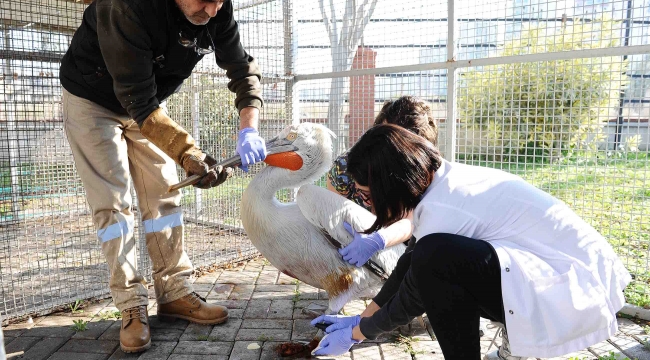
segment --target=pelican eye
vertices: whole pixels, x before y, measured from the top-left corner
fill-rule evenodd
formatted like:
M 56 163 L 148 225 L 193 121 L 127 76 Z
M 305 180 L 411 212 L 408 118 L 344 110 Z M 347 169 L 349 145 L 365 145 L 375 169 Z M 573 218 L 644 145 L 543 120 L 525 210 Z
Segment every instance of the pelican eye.
M 296 139 L 297 137 L 297 133 L 292 131 L 292 132 L 289 133 L 286 138 L 287 140 L 292 141 Z

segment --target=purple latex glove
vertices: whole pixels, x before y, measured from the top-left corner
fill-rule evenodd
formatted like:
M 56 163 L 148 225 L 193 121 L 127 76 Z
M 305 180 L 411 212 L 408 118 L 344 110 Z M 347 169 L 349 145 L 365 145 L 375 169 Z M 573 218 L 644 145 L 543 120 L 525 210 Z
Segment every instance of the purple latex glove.
M 348 327 L 353 327 L 359 325 L 360 321 L 360 316 L 358 315 L 353 316 L 335 315 L 321 315 L 310 322 L 313 327 L 318 323 L 321 322 L 331 323 L 331 325 L 326 328 L 325 332 L 330 333 L 336 330 L 342 329 Z
M 343 256 L 343 259 L 353 265 L 360 267 L 364 265 L 377 251 L 383 250 L 386 246 L 386 242 L 382 235 L 378 232 L 376 232 L 369 234 L 364 234 L 356 232 L 347 222 L 344 222 L 344 226 L 347 231 L 354 236 L 354 240 L 347 246 L 342 249 L 339 249 L 339 253 Z
M 240 130 L 237 142 L 236 151 L 240 155 L 242 163 L 240 167 L 244 172 L 248 172 L 248 166 L 264 160 L 267 155 L 267 151 L 265 141 L 259 134 L 257 130 L 251 127 Z
M 336 330 L 334 332 L 326 334 L 320 342 L 317 348 L 313 350 L 311 354 L 315 356 L 326 355 L 336 356 L 341 355 L 349 351 L 352 346 L 361 342 L 352 339 L 352 331 L 353 327 L 349 326 L 342 329 Z

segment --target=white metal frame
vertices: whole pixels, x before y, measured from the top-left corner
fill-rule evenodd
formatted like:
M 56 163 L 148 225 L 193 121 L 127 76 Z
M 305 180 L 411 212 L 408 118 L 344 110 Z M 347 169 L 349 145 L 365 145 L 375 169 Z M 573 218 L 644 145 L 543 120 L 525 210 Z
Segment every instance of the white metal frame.
M 454 160 L 456 156 L 457 118 L 458 120 L 457 99 L 458 76 L 461 69 L 488 66 L 532 62 L 566 60 L 615 56 L 621 57 L 629 55 L 650 54 L 650 45 L 622 46 L 608 48 L 484 58 L 472 60 L 457 60 L 458 25 L 456 0 L 447 0 L 447 21 L 448 25 L 447 44 L 447 56 L 445 61 L 401 66 L 392 66 L 364 69 L 301 74 L 296 74 L 296 57 L 298 56 L 297 19 L 295 12 L 299 3 L 293 0 L 245 0 L 237 4 L 236 9 L 240 10 L 275 1 L 281 1 L 282 6 L 284 41 L 284 73 L 264 78 L 261 83 L 285 82 L 286 96 L 285 110 L 293 125 L 300 123 L 299 87 L 303 81 L 322 79 L 345 78 L 356 76 L 414 72 L 447 69 L 446 136 L 445 156 L 450 160 Z M 3 17 L 21 19 L 26 22 L 37 21 L 36 17 L 50 17 L 54 24 L 59 24 L 63 27 L 70 26 L 69 19 L 73 18 L 83 9 L 83 5 L 59 0 L 36 0 L 37 5 L 44 8 L 25 18 L 13 2 L 2 3 L 0 10 L 7 12 Z M 19 188 L 20 175 L 17 152 L 19 148 L 16 134 L 19 129 L 16 119 L 16 102 L 12 99 L 6 102 L 7 126 L 9 137 L 12 197 L 12 212 L 17 216 L 20 209 Z M 199 87 L 192 76 L 189 86 L 180 91 L 194 93 L 190 97 L 191 119 L 193 126 L 193 135 L 198 144 L 201 140 L 199 136 Z M 243 231 L 241 227 L 201 220 L 198 216 L 202 209 L 200 189 L 194 189 L 195 193 L 196 218 L 187 217 L 186 220 L 203 226 L 218 227 L 236 232 Z M 201 86 L 201 90 L 222 89 L 222 85 Z M 53 12 L 55 8 L 63 9 L 61 14 Z M 50 305 L 43 305 L 42 309 L 48 310 Z M 138 239 L 145 239 L 141 232 Z M 5 41 L 9 41 L 9 36 L 5 36 Z M 46 2 L 51 6 L 44 6 Z
M 294 84 L 304 81 L 381 74 L 415 72 L 447 69 L 447 77 L 446 126 L 446 141 L 444 155 L 450 162 L 456 159 L 457 143 L 457 82 L 459 69 L 464 68 L 534 62 L 566 60 L 606 57 L 626 57 L 632 55 L 650 54 L 650 45 L 628 45 L 629 27 L 626 33 L 625 45 L 607 48 L 591 49 L 507 56 L 492 57 L 469 60 L 457 60 L 458 23 L 456 16 L 456 0 L 447 0 L 447 20 L 448 24 L 447 53 L 446 61 L 402 66 L 392 66 L 362 69 L 303 74 L 295 74 L 294 79 Z M 650 312 L 633 305 L 627 304 L 622 312 L 645 319 L 650 320 Z M 287 94 L 293 99 L 297 99 L 297 93 Z M 628 7 L 628 23 L 630 16 Z M 290 89 L 295 92 L 295 86 Z
M 456 91 L 456 80 L 458 68 L 453 65 L 456 64 L 456 57 L 457 45 L 456 41 L 458 28 L 455 14 L 456 14 L 455 8 L 456 2 L 453 0 L 447 0 L 448 16 L 447 61 L 445 64 L 447 65 L 447 95 L 446 138 L 445 155 L 449 161 L 454 161 L 456 153 L 456 138 L 457 116 Z
M 459 69 L 464 68 L 544 61 L 568 60 L 586 58 L 594 58 L 612 56 L 624 56 L 644 54 L 650 54 L 650 45 L 641 45 L 631 46 L 627 45 L 608 48 L 529 54 L 522 55 L 493 57 L 469 60 L 457 60 L 458 23 L 456 19 L 456 0 L 447 0 L 448 24 L 447 51 L 447 60 L 443 62 L 436 62 L 421 64 L 394 66 L 307 74 L 296 74 L 287 89 L 287 96 L 291 101 L 292 115 L 293 123 L 297 121 L 295 112 L 298 94 L 295 87 L 299 82 L 312 80 L 392 73 L 400 73 L 447 69 L 446 133 L 445 156 L 448 160 L 454 160 L 456 155 L 457 110 L 457 79 Z M 293 39 L 293 34 L 285 33 L 285 39 Z M 296 48 L 291 48 L 292 52 L 292 58 Z M 288 71 L 286 75 L 290 75 L 293 73 Z M 282 0 L 286 2 L 291 0 Z
M 332 78 L 382 74 L 387 73 L 400 73 L 432 70 L 465 68 L 531 62 L 548 61 L 567 60 L 585 58 L 595 58 L 599 57 L 650 54 L 650 45 L 637 45 L 633 46 L 621 46 L 597 49 L 590 49 L 556 52 L 497 57 L 468 60 L 455 60 L 451 61 L 388 67 L 380 67 L 369 69 L 361 69 L 337 72 L 333 72 L 306 74 L 296 74 L 295 81 L 302 81 Z

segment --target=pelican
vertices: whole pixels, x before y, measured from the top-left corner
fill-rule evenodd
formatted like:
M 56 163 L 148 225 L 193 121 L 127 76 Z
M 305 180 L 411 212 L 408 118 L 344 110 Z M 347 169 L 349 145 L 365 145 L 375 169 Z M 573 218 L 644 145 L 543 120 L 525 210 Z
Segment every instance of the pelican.
M 244 228 L 252 243 L 263 256 L 282 273 L 314 287 L 327 291 L 329 302 L 326 314 L 338 313 L 350 300 L 371 298 L 381 289 L 382 279 L 377 271 L 377 267 L 388 276 L 407 247 L 401 244 L 377 252 L 368 262 L 376 267 L 356 267 L 343 260 L 336 247 L 348 245 L 353 239 L 342 224 L 347 221 L 357 232 L 366 230 L 375 222 L 375 216 L 367 210 L 342 196 L 312 184 L 321 178 L 331 166 L 333 160 L 332 143 L 333 133 L 323 125 L 310 123 L 286 126 L 277 136 L 267 142 L 267 149 L 292 144 L 294 151 L 268 156 L 266 160 L 267 166 L 254 177 L 243 193 L 241 207 L 241 217 Z M 278 190 L 298 188 L 295 202 L 281 203 L 275 196 Z

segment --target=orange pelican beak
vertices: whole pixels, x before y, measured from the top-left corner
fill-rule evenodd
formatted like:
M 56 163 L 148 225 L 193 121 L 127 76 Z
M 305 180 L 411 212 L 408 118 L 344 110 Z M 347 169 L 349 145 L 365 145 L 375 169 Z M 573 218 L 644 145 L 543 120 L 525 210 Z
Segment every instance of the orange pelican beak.
M 285 152 L 267 155 L 264 161 L 267 165 L 283 168 L 294 171 L 299 170 L 303 165 L 303 160 L 301 156 L 294 151 Z
M 268 154 L 264 161 L 268 165 L 282 168 L 294 171 L 299 170 L 303 165 L 303 159 L 295 151 L 299 149 L 293 145 L 295 138 L 291 139 L 289 137 L 281 139 L 277 136 L 267 142 L 266 146 L 267 148 Z

